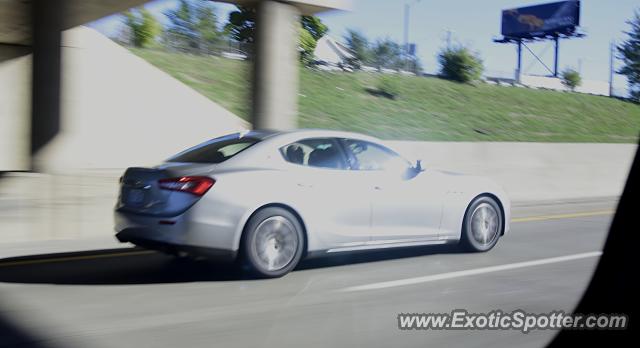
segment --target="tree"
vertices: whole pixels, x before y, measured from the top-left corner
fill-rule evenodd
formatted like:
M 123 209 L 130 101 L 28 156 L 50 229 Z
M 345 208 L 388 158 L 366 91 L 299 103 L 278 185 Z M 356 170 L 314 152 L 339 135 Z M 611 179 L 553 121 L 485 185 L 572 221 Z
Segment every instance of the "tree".
M 301 16 L 301 25 L 305 30 L 309 32 L 316 41 L 323 37 L 328 31 L 328 27 L 316 16 Z
M 229 13 L 228 23 L 225 26 L 225 31 L 234 39 L 240 42 L 253 43 L 255 40 L 256 11 L 257 10 L 253 7 L 242 6 L 238 5 L 235 11 Z M 312 16 L 301 16 L 300 23 L 302 28 L 309 32 L 312 38 L 316 41 L 326 34 L 328 28 L 318 17 Z
M 443 78 L 459 82 L 466 83 L 480 79 L 481 76 L 484 69 L 482 61 L 478 55 L 471 52 L 468 48 L 461 46 L 457 47 L 447 48 L 440 52 L 438 58 L 440 66 L 440 74 Z
M 199 45 L 197 33 L 195 26 L 193 14 L 194 10 L 191 5 L 187 0 L 180 0 L 178 8 L 166 12 L 165 14 L 168 18 L 170 22 L 165 33 L 165 39 L 168 45 L 176 49 L 190 51 L 198 49 Z
M 156 37 L 160 32 L 161 28 L 158 22 L 152 14 L 147 10 L 143 8 L 125 12 L 125 24 L 128 28 L 128 32 L 130 33 L 130 42 L 136 47 L 149 47 L 154 41 Z
M 317 42 L 312 35 L 312 34 L 303 28 L 300 28 L 299 41 L 300 54 L 301 54 L 300 58 L 303 63 L 308 63 L 312 61 L 314 56 L 314 52 L 317 44 Z
M 230 37 L 240 42 L 251 43 L 255 42 L 255 34 L 256 12 L 254 7 L 237 6 L 236 11 L 229 13 L 228 23 L 225 26 L 225 30 Z
M 369 41 L 364 35 L 357 31 L 349 29 L 344 37 L 347 47 L 351 50 L 358 61 L 362 64 L 367 64 L 371 63 L 372 58 L 372 54 Z
M 582 81 L 581 77 L 579 73 L 573 69 L 567 69 L 563 71 L 562 76 L 562 83 L 572 91 L 574 91 L 576 87 L 580 86 L 582 82 Z
M 402 51 L 401 46 L 397 43 L 389 39 L 384 39 L 380 40 L 377 40 L 372 49 L 373 62 L 378 69 L 387 68 L 399 69 L 401 66 L 399 62 L 402 60 Z
M 165 40 L 170 47 L 185 51 L 211 53 L 221 37 L 221 33 L 218 29 L 218 19 L 209 1 L 203 0 L 191 1 L 185 0 L 181 0 L 177 8 L 169 11 L 164 14 L 168 17 L 170 23 L 165 33 Z
M 629 85 L 632 99 L 636 101 L 640 101 L 640 11 L 636 11 L 635 14 L 634 19 L 627 22 L 631 27 L 631 31 L 624 33 L 628 35 L 628 38 L 625 42 L 618 46 L 619 57 L 623 60 L 624 66 L 617 72 L 626 75 Z
M 348 29 L 344 39 L 346 45 L 352 52 L 358 61 L 355 65 L 356 69 L 360 67 L 357 63 L 364 64 L 374 64 L 378 69 L 387 68 L 398 70 L 407 70 L 419 74 L 422 70 L 422 66 L 419 58 L 414 56 L 406 57 L 403 53 L 401 45 L 389 39 L 378 40 L 373 44 L 361 33 L 355 30 Z
M 213 9 L 210 4 L 210 1 L 203 1 L 196 7 L 195 22 L 195 28 L 198 35 L 200 50 L 206 53 L 212 53 L 214 48 L 219 42 L 221 37 L 221 33 L 218 29 L 218 19 Z
M 228 22 L 225 26 L 225 31 L 232 39 L 245 43 L 255 43 L 256 17 L 256 11 L 254 7 L 237 6 L 237 9 L 229 14 Z M 312 60 L 317 41 L 319 39 L 327 33 L 328 27 L 318 18 L 314 16 L 301 16 L 300 22 L 301 28 L 299 36 L 300 59 L 304 62 L 308 62 Z
M 404 58 L 402 61 L 402 66 L 401 68 L 414 73 L 418 75 L 422 73 L 423 69 L 422 63 L 418 57 L 416 56 L 409 56 L 411 57 Z
M 314 53 L 318 40 L 328 32 L 328 28 L 318 17 L 312 16 L 301 16 L 301 25 L 299 39 L 299 46 L 301 54 L 300 57 L 301 61 L 306 64 L 312 61 L 314 57 Z

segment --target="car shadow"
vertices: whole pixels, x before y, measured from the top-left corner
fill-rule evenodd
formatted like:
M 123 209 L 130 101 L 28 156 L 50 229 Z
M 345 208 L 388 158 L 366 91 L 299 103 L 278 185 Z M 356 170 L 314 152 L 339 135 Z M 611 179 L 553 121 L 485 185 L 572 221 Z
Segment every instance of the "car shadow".
M 136 248 L 123 248 L 65 253 L 46 254 L 0 259 L 0 282 L 12 283 L 78 285 L 127 285 L 218 281 L 259 280 L 256 276 L 232 264 L 215 263 L 204 261 L 184 260 L 160 253 Z M 455 248 L 448 246 L 427 247 L 362 252 L 316 257 L 302 261 L 293 272 L 303 272 L 316 269 L 431 255 L 456 252 Z
M 3 313 L 0 313 L 0 347 L 20 347 L 43 348 L 56 348 L 61 346 L 53 343 L 51 341 L 44 338 L 41 333 L 36 333 L 25 325 L 16 323 L 11 319 L 9 317 L 12 312 L 7 312 Z
M 345 253 L 329 254 L 304 260 L 300 264 L 296 269 L 296 271 L 315 269 L 365 263 L 378 262 L 391 260 L 418 257 L 431 255 L 442 254 L 459 253 L 460 251 L 457 245 L 437 245 L 433 246 L 410 247 L 376 250 L 361 251 Z

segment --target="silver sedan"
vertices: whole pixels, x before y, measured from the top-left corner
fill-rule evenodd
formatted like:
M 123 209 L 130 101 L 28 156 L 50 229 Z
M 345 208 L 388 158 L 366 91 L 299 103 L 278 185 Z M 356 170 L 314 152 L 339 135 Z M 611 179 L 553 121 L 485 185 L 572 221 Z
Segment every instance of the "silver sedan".
M 378 139 L 354 133 L 317 130 L 297 130 L 281 132 L 252 131 L 220 137 L 191 148 L 152 168 L 128 168 L 121 179 L 121 190 L 115 209 L 115 227 L 118 240 L 177 255 L 240 261 L 262 276 L 279 277 L 294 269 L 302 258 L 350 251 L 456 243 L 470 251 L 487 251 L 495 246 L 499 238 L 509 230 L 510 202 L 503 190 L 488 179 L 423 168 L 420 161 L 411 163 Z

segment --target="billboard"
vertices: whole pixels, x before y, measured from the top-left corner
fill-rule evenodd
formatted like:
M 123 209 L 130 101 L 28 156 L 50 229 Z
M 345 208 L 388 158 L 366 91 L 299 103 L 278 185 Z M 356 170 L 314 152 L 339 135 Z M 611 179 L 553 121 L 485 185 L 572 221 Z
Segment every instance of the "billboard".
M 502 34 L 504 37 L 517 38 L 527 38 L 544 37 L 548 35 L 561 34 L 572 34 L 577 26 L 579 26 L 580 14 L 580 1 L 572 0 L 506 10 L 502 11 Z

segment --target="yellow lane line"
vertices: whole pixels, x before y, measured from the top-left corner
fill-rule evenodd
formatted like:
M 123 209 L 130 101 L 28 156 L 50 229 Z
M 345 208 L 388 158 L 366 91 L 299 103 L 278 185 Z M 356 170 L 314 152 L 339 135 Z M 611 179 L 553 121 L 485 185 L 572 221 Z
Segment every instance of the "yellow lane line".
M 96 259 L 126 256 L 144 255 L 154 253 L 154 251 L 148 250 L 140 250 L 142 251 L 123 252 L 102 254 L 94 255 L 74 256 L 55 258 L 42 259 L 18 261 L 2 262 L 0 260 L 0 267 L 18 266 L 27 265 L 47 263 Z M 612 215 L 615 212 L 612 210 L 604 210 L 602 211 L 598 211 L 575 213 L 551 215 L 533 216 L 529 217 L 515 218 L 510 221 L 514 223 L 565 219 L 596 216 Z
M 605 210 L 601 211 L 583 212 L 577 213 L 573 213 L 552 215 L 534 216 L 529 217 L 515 218 L 510 221 L 515 223 L 519 222 L 524 222 L 541 221 L 562 219 L 566 219 L 582 217 L 602 216 L 607 215 L 611 215 L 615 212 L 612 210 Z

